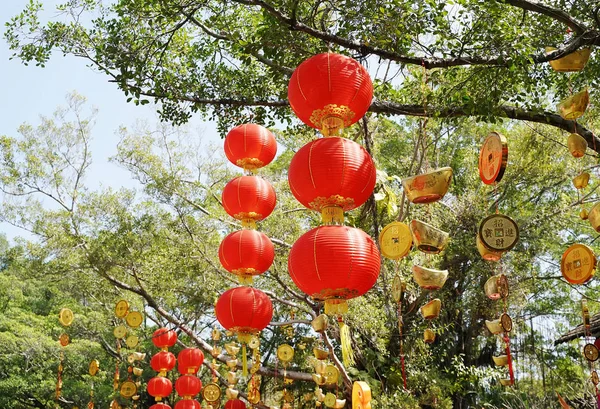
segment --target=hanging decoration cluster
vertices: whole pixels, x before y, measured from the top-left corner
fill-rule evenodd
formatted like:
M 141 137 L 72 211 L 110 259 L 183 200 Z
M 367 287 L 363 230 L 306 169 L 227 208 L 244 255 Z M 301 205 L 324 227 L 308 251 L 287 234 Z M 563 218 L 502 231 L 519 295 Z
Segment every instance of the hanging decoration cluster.
M 202 383 L 196 375 L 200 368 L 204 360 L 204 355 L 200 349 L 196 348 L 186 348 L 179 352 L 177 357 L 179 377 L 175 383 L 175 388 L 178 394 L 182 399 L 176 403 L 174 409 L 200 409 L 201 405 L 198 401 L 194 399 L 200 392 L 202 388 Z
M 513 359 L 511 354 L 509 334 L 513 327 L 512 320 L 508 313 L 508 305 L 507 300 L 509 293 L 507 277 L 503 273 L 502 255 L 513 248 L 517 244 L 519 237 L 519 227 L 510 217 L 500 214 L 498 208 L 498 199 L 496 199 L 496 213 L 487 217 L 480 223 L 476 239 L 476 246 L 483 259 L 495 264 L 491 265 L 492 269 L 498 268 L 499 274 L 494 275 L 487 280 L 484 286 L 485 293 L 488 298 L 495 301 L 501 299 L 503 309 L 498 319 L 484 321 L 486 326 L 493 335 L 498 335 L 504 346 L 504 354 L 492 357 L 495 365 L 508 368 L 508 379 L 501 379 L 500 383 L 504 386 L 514 385 Z M 491 132 L 484 141 L 480 152 L 478 165 L 480 177 L 483 183 L 494 187 L 494 197 L 497 196 L 497 185 L 503 177 L 508 161 L 508 143 L 504 136 L 496 132 Z
M 259 334 L 271 321 L 273 310 L 271 300 L 264 292 L 252 287 L 253 277 L 262 274 L 268 270 L 274 261 L 274 246 L 265 234 L 256 230 L 256 222 L 262 220 L 271 214 L 276 204 L 276 194 L 270 182 L 252 173 L 271 162 L 276 155 L 277 143 L 272 133 L 263 126 L 255 124 L 242 124 L 230 130 L 225 139 L 224 146 L 226 155 L 230 162 L 242 168 L 246 174 L 230 181 L 224 188 L 222 194 L 222 205 L 229 215 L 242 222 L 243 229 L 227 235 L 223 240 L 219 249 L 219 258 L 222 265 L 227 271 L 237 276 L 240 286 L 228 290 L 220 296 L 215 305 L 215 313 L 218 321 L 227 331 L 235 334 L 241 345 L 242 377 L 248 376 L 247 345 L 250 345 L 253 352 L 252 376 L 248 384 L 248 400 L 254 404 L 260 402 L 259 381 L 255 374 L 260 367 Z M 238 391 L 234 388 L 237 381 L 238 354 L 241 348 L 232 342 L 225 345 L 230 358 L 227 362 L 229 369 L 227 395 L 230 407 L 240 407 L 237 401 Z M 215 377 L 216 362 L 213 361 L 213 382 L 206 386 L 203 396 L 212 405 L 216 405 L 221 393 Z M 220 339 L 220 334 L 213 332 L 213 341 Z
M 340 136 L 343 130 L 360 120 L 368 110 L 373 96 L 373 86 L 369 74 L 359 62 L 342 55 L 328 52 L 308 58 L 296 68 L 289 82 L 288 97 L 292 109 L 299 119 L 309 126 L 318 129 L 325 138 L 316 139 L 303 146 L 292 158 L 288 173 L 288 180 L 291 192 L 300 203 L 310 209 L 321 213 L 322 225 L 310 230 L 299 238 L 293 245 L 288 258 L 288 268 L 290 276 L 299 289 L 317 301 L 324 301 L 325 313 L 337 317 L 340 328 L 343 360 L 346 366 L 354 363 L 349 330 L 341 318 L 348 308 L 347 300 L 365 294 L 376 282 L 380 269 L 380 254 L 374 241 L 362 230 L 344 225 L 344 212 L 360 207 L 372 194 L 376 180 L 376 169 L 370 154 L 359 144 Z M 317 389 L 315 395 L 320 406 L 323 401 L 327 407 L 341 407 L 346 403 L 331 392 L 325 396 L 319 386 L 328 381 L 322 364 L 317 364 Z M 330 380 L 337 385 L 338 377 L 331 375 Z
M 167 328 L 160 328 L 154 331 L 152 338 L 152 343 L 161 350 L 151 358 L 150 364 L 153 370 L 159 373 L 148 382 L 147 389 L 148 394 L 155 398 L 156 404 L 150 407 L 150 409 L 171 409 L 170 405 L 161 402 L 172 393 L 173 387 L 171 380 L 166 377 L 167 373 L 175 368 L 176 362 L 176 358 L 174 354 L 168 350 L 168 349 L 176 344 L 177 340 L 177 335 L 175 331 Z
M 61 346 L 59 357 L 59 362 L 57 374 L 57 381 L 55 391 L 55 397 L 58 408 L 58 402 L 61 397 L 62 393 L 63 377 L 64 366 L 63 365 L 65 356 L 64 353 L 65 348 L 70 344 L 70 338 L 67 332 L 63 332 L 59 337 L 59 343 Z M 62 308 L 59 312 L 59 316 L 58 318 L 59 322 L 66 330 L 72 323 L 74 319 L 74 315 L 72 311 L 68 308 Z

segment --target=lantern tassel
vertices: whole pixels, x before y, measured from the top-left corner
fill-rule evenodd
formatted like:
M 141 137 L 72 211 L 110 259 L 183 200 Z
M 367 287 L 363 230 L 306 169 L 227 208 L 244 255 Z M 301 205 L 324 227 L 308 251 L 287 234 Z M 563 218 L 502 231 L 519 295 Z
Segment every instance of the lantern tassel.
M 343 321 L 341 317 L 339 319 L 340 336 L 344 366 L 348 367 L 355 364 L 354 354 L 352 349 L 350 329 Z
M 242 345 L 242 374 L 244 378 L 247 377 L 248 373 L 247 354 L 246 345 L 244 342 Z

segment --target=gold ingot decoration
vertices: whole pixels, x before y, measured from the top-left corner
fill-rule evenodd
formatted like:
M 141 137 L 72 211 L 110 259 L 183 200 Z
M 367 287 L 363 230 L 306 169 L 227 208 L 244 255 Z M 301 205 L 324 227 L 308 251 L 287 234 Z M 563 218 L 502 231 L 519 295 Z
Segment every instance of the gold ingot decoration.
M 312 319 L 311 325 L 316 332 L 321 332 L 325 331 L 328 325 L 328 317 L 326 314 L 322 314 L 318 316 L 313 320 Z
M 62 308 L 59 313 L 59 320 L 60 324 L 66 327 L 71 325 L 73 321 L 74 317 L 73 312 L 68 308 Z
M 449 239 L 449 234 L 426 223 L 418 220 L 412 220 L 410 223 L 410 230 L 412 234 L 413 240 L 418 250 L 428 254 L 439 254 L 447 246 Z
M 508 356 L 506 355 L 501 355 L 499 356 L 492 356 L 493 361 L 496 366 L 500 366 L 503 367 L 508 365 Z
M 229 359 L 231 360 L 227 360 L 226 363 L 227 366 L 232 369 L 237 367 L 238 363 L 238 360 L 236 359 Z
M 592 208 L 588 215 L 588 219 L 595 231 L 600 233 L 600 203 L 596 203 Z
M 315 397 L 319 402 L 323 402 L 325 398 L 325 395 L 323 394 L 323 390 L 317 386 L 316 388 L 315 386 L 315 393 L 314 391 Z
M 236 356 L 238 353 L 240 349 L 240 346 L 234 343 L 228 343 L 224 345 L 226 350 L 228 354 L 232 356 Z
M 421 288 L 429 290 L 437 290 L 443 287 L 447 279 L 448 275 L 448 270 L 436 270 L 414 265 L 412 268 L 413 278 Z
M 495 262 L 500 260 L 503 254 L 503 252 L 495 251 L 493 251 L 484 246 L 482 241 L 481 240 L 479 235 L 477 233 L 476 239 L 476 243 L 477 249 L 484 260 L 488 261 L 492 261 Z
M 579 158 L 584 156 L 588 146 L 587 140 L 580 135 L 576 133 L 571 133 L 567 140 L 567 145 L 570 152 L 573 157 Z
M 488 329 L 491 333 L 495 335 L 499 334 L 503 332 L 503 328 L 499 318 L 491 321 L 485 319 L 485 324 Z
M 237 377 L 237 372 L 229 371 L 227 377 L 227 383 L 231 385 L 236 384 L 238 380 Z
M 402 182 L 403 187 L 410 202 L 417 204 L 431 203 L 442 199 L 447 192 L 452 178 L 452 168 L 445 167 L 422 174 L 403 179 Z
M 324 361 L 320 360 L 315 360 L 314 364 L 315 372 L 318 374 L 322 375 L 324 374 L 327 367 L 327 365 Z
M 557 107 L 559 113 L 561 117 L 567 120 L 574 120 L 582 116 L 585 112 L 589 103 L 589 93 L 587 88 L 582 91 L 576 94 L 571 95 L 570 97 L 560 103 Z
M 588 172 L 584 172 L 572 179 L 573 184 L 576 189 L 581 190 L 579 189 L 583 189 L 588 186 L 590 175 Z
M 503 386 L 511 386 L 512 384 L 512 380 L 510 379 L 500 379 L 500 384 Z
M 346 400 L 344 399 L 336 399 L 336 402 L 334 406 L 334 409 L 340 409 L 344 407 L 346 403 Z
M 211 337 L 213 341 L 219 341 L 221 338 L 221 333 L 217 328 L 213 329 L 211 333 Z
M 441 300 L 436 298 L 430 301 L 421 307 L 420 311 L 424 319 L 429 320 L 434 319 L 438 317 L 441 310 Z
M 325 384 L 325 379 L 324 375 L 320 374 L 313 374 L 311 375 L 313 380 L 317 385 L 321 386 Z
M 507 297 L 509 293 L 508 284 L 508 280 L 504 274 L 498 274 L 500 275 L 495 275 L 489 278 L 484 285 L 484 290 L 486 295 L 489 299 L 496 300 Z
M 116 303 L 114 313 L 117 318 L 125 318 L 129 310 L 129 304 L 127 300 L 123 299 L 121 299 Z
M 549 61 L 552 69 L 558 72 L 574 72 L 581 71 L 585 66 L 589 59 L 591 52 L 591 48 L 584 48 L 566 55 L 563 57 L 553 60 Z M 554 47 L 546 47 L 545 50 L 547 54 L 548 54 L 558 49 Z
M 579 215 L 582 220 L 587 220 L 589 216 L 589 215 L 588 211 L 584 208 L 580 211 Z
M 228 400 L 237 399 L 237 398 L 239 394 L 239 390 L 238 390 L 231 388 L 227 388 L 226 391 L 226 396 Z
M 217 357 L 221 354 L 222 350 L 223 349 L 219 346 L 215 346 L 211 349 L 213 350 L 210 352 L 212 356 L 216 358 Z
M 434 331 L 428 328 L 424 330 L 424 341 L 425 343 L 430 344 L 434 342 L 436 337 Z
M 413 239 L 409 227 L 404 223 L 396 221 L 385 226 L 379 236 L 379 242 L 382 255 L 389 259 L 398 260 L 406 256 L 409 252 L 412 246 Z
M 142 376 L 143 372 L 143 370 L 142 368 L 134 367 L 132 372 L 133 372 L 134 375 L 140 377 L 138 376 Z
M 314 356 L 319 360 L 323 360 L 328 359 L 329 355 L 329 351 L 320 348 L 315 347 L 313 350 Z
M 130 364 L 132 364 L 136 361 L 140 361 L 145 359 L 146 355 L 146 353 L 136 352 L 129 354 L 127 360 Z

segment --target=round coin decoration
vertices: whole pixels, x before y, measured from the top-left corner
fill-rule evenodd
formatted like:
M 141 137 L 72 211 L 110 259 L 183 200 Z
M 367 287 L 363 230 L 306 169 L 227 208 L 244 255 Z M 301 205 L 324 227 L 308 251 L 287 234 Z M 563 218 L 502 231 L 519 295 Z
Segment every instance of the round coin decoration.
M 397 221 L 391 223 L 384 227 L 379 236 L 379 242 L 381 250 L 381 254 L 388 259 L 397 260 L 406 256 L 410 250 L 413 242 L 412 235 L 408 226 L 404 223 L 398 222 Z
M 599 351 L 597 347 L 593 344 L 589 343 L 585 345 L 583 350 L 584 354 L 585 357 L 588 361 L 593 362 L 597 360 L 599 356 Z
M 507 216 L 499 214 L 495 214 L 485 218 L 481 223 L 479 227 L 479 235 L 482 243 L 488 250 L 502 252 L 511 250 L 516 244 L 519 238 L 519 230 L 518 226 L 514 220 Z
M 116 303 L 114 312 L 116 317 L 119 318 L 124 318 L 127 314 L 129 310 L 129 304 L 127 300 L 121 299 Z
M 482 146 L 479 158 L 479 172 L 481 180 L 487 185 L 491 185 L 499 182 L 502 178 L 507 165 L 508 155 L 508 147 L 506 138 L 502 135 L 496 132 L 491 132 L 487 137 Z
M 572 284 L 583 284 L 591 279 L 595 272 L 597 261 L 593 250 L 587 246 L 582 244 L 573 244 L 563 254 L 561 261 L 561 272 L 566 281 Z
M 135 395 L 137 391 L 137 387 L 133 381 L 127 380 L 122 383 L 120 390 L 120 395 L 124 397 L 125 398 L 130 398 Z
M 286 344 L 283 344 L 278 347 L 277 352 L 277 356 L 279 360 L 285 363 L 291 362 L 294 356 L 294 350 L 290 345 Z
M 59 321 L 61 325 L 66 326 L 70 326 L 73 321 L 74 317 L 73 312 L 68 308 L 62 308 L 59 313 Z
M 202 395 L 206 401 L 211 403 L 219 400 L 221 396 L 221 390 L 219 386 L 215 383 L 208 383 L 204 388 L 202 392 Z
M 128 325 L 132 328 L 136 328 L 140 326 L 143 320 L 143 317 L 141 313 L 137 311 L 132 311 L 127 314 L 125 318 L 127 325 Z

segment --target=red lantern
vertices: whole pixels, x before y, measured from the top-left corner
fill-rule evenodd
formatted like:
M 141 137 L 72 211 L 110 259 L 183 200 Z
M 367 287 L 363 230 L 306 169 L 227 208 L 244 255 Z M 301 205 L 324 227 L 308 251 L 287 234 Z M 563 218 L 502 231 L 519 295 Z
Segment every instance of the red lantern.
M 351 210 L 363 204 L 371 196 L 376 180 L 376 171 L 372 158 L 364 148 L 358 144 L 345 138 L 335 137 L 317 139 L 305 145 L 295 154 L 291 161 L 288 173 L 288 179 L 291 191 L 298 201 L 308 208 L 319 211 L 329 207 L 340 207 L 344 210 Z
M 228 400 L 225 405 L 225 409 L 246 409 L 246 406 L 244 402 L 238 399 L 230 399 L 232 400 Z
M 202 383 L 199 378 L 193 375 L 183 375 L 178 378 L 175 384 L 175 388 L 178 394 L 185 399 L 186 398 L 191 398 L 197 395 L 200 391 L 202 387 Z
M 259 332 L 269 324 L 272 318 L 273 310 L 271 301 L 265 293 L 257 289 L 250 287 L 236 287 L 227 291 L 220 296 L 215 306 L 215 311 L 217 319 L 224 328 L 232 331 L 242 336 Z
M 186 399 L 185 400 L 181 400 L 175 404 L 175 409 L 201 409 L 201 405 L 200 404 L 197 400 L 192 400 Z
M 241 176 L 230 181 L 224 188 L 222 194 L 222 200 L 223 206 L 228 214 L 237 219 L 245 222 L 246 224 L 251 225 L 256 221 L 261 220 L 269 216 L 275 207 L 276 201 L 276 194 L 271 184 L 265 180 L 257 176 Z
M 274 259 L 274 246 L 268 237 L 263 233 L 253 230 L 241 230 L 232 233 L 225 237 L 219 248 L 219 258 L 221 263 L 226 270 L 239 276 L 240 282 L 248 284 L 252 282 L 252 276 L 261 274 L 268 270 L 272 264 Z
M 166 328 L 160 328 L 153 332 L 152 341 L 155 346 L 159 348 L 164 349 L 174 346 L 177 341 L 177 335 L 174 330 L 170 330 Z
M 204 360 L 204 354 L 200 349 L 196 348 L 186 348 L 179 352 L 177 359 L 178 363 L 178 369 L 181 374 L 193 374 L 197 373 Z
M 181 400 L 175 404 L 175 409 L 201 409 L 201 405 L 200 404 L 197 400 L 185 399 Z
M 161 351 L 154 355 L 151 359 L 150 363 L 152 368 L 157 372 L 159 372 L 160 376 L 165 376 L 166 372 L 171 371 L 174 367 L 176 363 L 176 359 L 174 355 L 170 352 L 165 351 Z
M 363 295 L 375 284 L 380 272 L 380 254 L 374 241 L 362 230 L 345 226 L 322 226 L 313 229 L 301 236 L 293 245 L 288 258 L 288 270 L 293 281 L 302 291 L 317 300 L 326 300 L 326 310 L 335 309 L 338 304 L 345 305 L 345 300 Z
M 277 144 L 275 138 L 271 132 L 263 126 L 256 124 L 244 124 L 235 127 L 229 131 L 225 139 L 224 146 L 225 153 L 229 161 L 233 164 L 248 170 L 260 168 L 268 164 L 274 159 L 277 149 Z
M 157 403 L 153 405 L 148 409 L 171 409 L 171 407 L 169 405 L 161 403 Z
M 163 377 L 153 377 L 148 383 L 147 388 L 148 394 L 156 398 L 157 402 L 158 401 L 170 395 L 172 391 L 172 385 L 171 381 L 167 378 Z
M 288 99 L 293 110 L 302 122 L 314 128 L 321 129 L 324 135 L 332 135 L 358 121 L 367 111 L 370 106 L 373 96 L 373 84 L 367 71 L 360 63 L 349 57 L 333 53 L 323 53 L 312 57 L 301 63 L 293 73 L 288 86 Z

